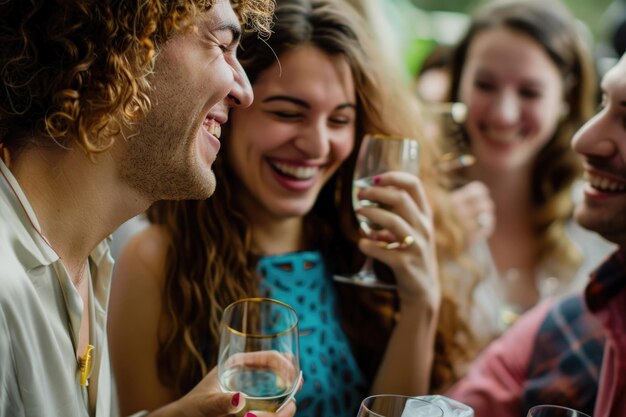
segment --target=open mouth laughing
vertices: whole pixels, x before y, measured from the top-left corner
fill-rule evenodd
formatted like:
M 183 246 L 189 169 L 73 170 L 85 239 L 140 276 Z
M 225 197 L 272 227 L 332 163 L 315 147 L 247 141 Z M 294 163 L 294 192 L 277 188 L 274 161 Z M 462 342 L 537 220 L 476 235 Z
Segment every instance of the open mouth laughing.
M 270 166 L 278 173 L 291 179 L 303 181 L 309 180 L 316 176 L 320 170 L 318 166 L 314 166 L 298 165 L 275 160 L 268 160 Z
M 584 179 L 589 183 L 591 187 L 601 192 L 606 193 L 623 193 L 626 189 L 626 182 L 604 176 L 594 173 L 586 171 L 584 174 Z
M 221 135 L 221 124 L 219 123 L 215 120 L 209 117 L 206 117 L 202 125 L 206 130 L 209 133 L 219 139 Z

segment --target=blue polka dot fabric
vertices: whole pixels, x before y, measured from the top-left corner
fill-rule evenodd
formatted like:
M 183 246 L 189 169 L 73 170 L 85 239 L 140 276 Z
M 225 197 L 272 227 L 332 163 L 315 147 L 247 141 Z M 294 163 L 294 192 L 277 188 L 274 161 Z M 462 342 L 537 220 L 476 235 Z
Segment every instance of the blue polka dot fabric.
M 297 311 L 299 317 L 300 351 L 300 360 L 305 382 L 300 392 L 296 395 L 297 405 L 296 417 L 356 417 L 361 400 L 366 396 L 366 381 L 356 362 L 345 334 L 340 326 L 338 312 L 338 302 L 331 276 L 327 272 L 320 252 L 299 252 L 290 254 L 264 257 L 259 261 L 258 270 L 262 278 L 261 285 L 261 293 L 265 296 L 277 299 L 290 305 Z

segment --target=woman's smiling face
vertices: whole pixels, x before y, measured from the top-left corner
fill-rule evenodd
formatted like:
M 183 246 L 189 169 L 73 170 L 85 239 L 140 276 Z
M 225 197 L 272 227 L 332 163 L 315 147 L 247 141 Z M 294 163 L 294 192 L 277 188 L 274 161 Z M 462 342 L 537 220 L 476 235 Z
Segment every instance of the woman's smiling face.
M 322 187 L 349 155 L 354 147 L 356 115 L 356 101 L 354 81 L 347 61 L 340 55 L 329 55 L 314 46 L 303 46 L 279 56 L 279 61 L 260 74 L 253 86 L 255 100 L 250 108 L 233 110 L 227 155 L 228 162 L 250 197 L 242 200 L 248 214 L 263 210 L 272 217 L 280 218 L 302 216 L 310 211 Z
M 527 35 L 502 27 L 480 31 L 472 40 L 468 50 L 461 80 L 459 94 L 460 100 L 468 106 L 468 118 L 466 124 L 472 150 L 481 166 L 493 171 L 515 170 L 524 166 L 528 167 L 540 151 L 553 137 L 563 110 L 563 82 L 558 68 L 540 45 Z

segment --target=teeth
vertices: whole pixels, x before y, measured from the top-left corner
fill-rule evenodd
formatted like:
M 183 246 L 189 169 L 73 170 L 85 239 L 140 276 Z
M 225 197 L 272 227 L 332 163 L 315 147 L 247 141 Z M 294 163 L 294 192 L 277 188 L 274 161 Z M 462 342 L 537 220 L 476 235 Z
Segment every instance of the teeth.
M 273 161 L 272 166 L 282 173 L 298 179 L 303 180 L 309 179 L 316 175 L 318 171 L 318 167 L 307 167 L 291 165 L 286 164 L 279 162 Z
M 612 180 L 608 178 L 592 174 L 586 171 L 584 175 L 585 180 L 589 182 L 591 186 L 597 189 L 602 191 L 617 192 L 621 192 L 626 190 L 626 184 Z
M 203 125 L 208 132 L 214 136 L 219 139 L 221 135 L 221 125 L 212 121 L 206 118 L 203 124 Z
M 221 125 L 217 124 L 213 124 L 209 127 L 208 131 L 217 138 L 219 139 L 221 135 Z

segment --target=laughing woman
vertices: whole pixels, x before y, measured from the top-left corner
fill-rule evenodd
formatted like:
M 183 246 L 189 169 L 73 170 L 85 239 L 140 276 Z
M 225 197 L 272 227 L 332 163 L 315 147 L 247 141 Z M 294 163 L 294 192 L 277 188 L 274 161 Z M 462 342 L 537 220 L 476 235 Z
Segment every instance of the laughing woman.
M 475 242 L 471 247 L 472 257 L 483 267 L 481 278 L 473 291 L 461 282 L 454 286 L 462 293 L 470 294 L 462 308 L 470 319 L 474 335 L 480 344 L 486 344 L 512 323 L 518 315 L 545 298 L 567 294 L 584 287 L 589 273 L 603 257 L 612 252 L 613 246 L 595 234 L 582 229 L 572 218 L 576 194 L 576 182 L 580 173 L 580 163 L 570 147 L 571 136 L 592 114 L 596 81 L 588 52 L 578 30 L 577 23 L 559 0 L 507 0 L 490 2 L 476 12 L 465 35 L 454 51 L 452 61 L 451 100 L 465 103 L 468 110 L 463 136 L 477 162 L 464 173 L 469 184 L 455 192 L 459 216 L 469 218 L 470 227 L 488 229 L 490 237 Z
M 453 349 L 448 343 L 456 319 L 446 320 L 448 327 L 437 327 L 442 297 L 437 264 L 436 246 L 445 247 L 448 254 L 461 244 L 438 213 L 433 223 L 432 207 L 443 201 L 443 191 L 437 188 L 428 144 L 424 143 L 420 177 L 393 171 L 380 175 L 376 185 L 364 191 L 362 197 L 385 204 L 387 210 L 369 208 L 362 213 L 399 237 L 413 236 L 415 244 L 389 251 L 372 239 L 358 238 L 358 230 L 351 206 L 351 186 L 356 151 L 365 132 L 419 136 L 416 102 L 389 75 L 363 30 L 365 26 L 350 7 L 337 0 L 278 0 L 272 37 L 264 41 L 253 35 L 243 35 L 239 56 L 253 86 L 255 100 L 251 107 L 231 113 L 229 126 L 221 134 L 222 152 L 214 167 L 218 185 L 215 195 L 205 201 L 159 202 L 148 213 L 153 225 L 130 241 L 119 260 L 111 303 L 110 330 L 114 365 L 123 410 L 150 409 L 181 395 L 216 363 L 222 310 L 234 300 L 257 295 L 271 296 L 292 305 L 300 315 L 301 364 L 306 382 L 297 397 L 299 416 L 355 416 L 361 399 L 369 393 L 419 394 L 428 391 L 432 373 L 435 380 L 446 378 Z M 366 254 L 392 272 L 399 287 L 396 294 L 332 282 L 332 274 L 357 272 Z M 440 349 L 433 369 L 435 338 L 450 349 Z M 434 222 L 443 224 L 435 239 Z

